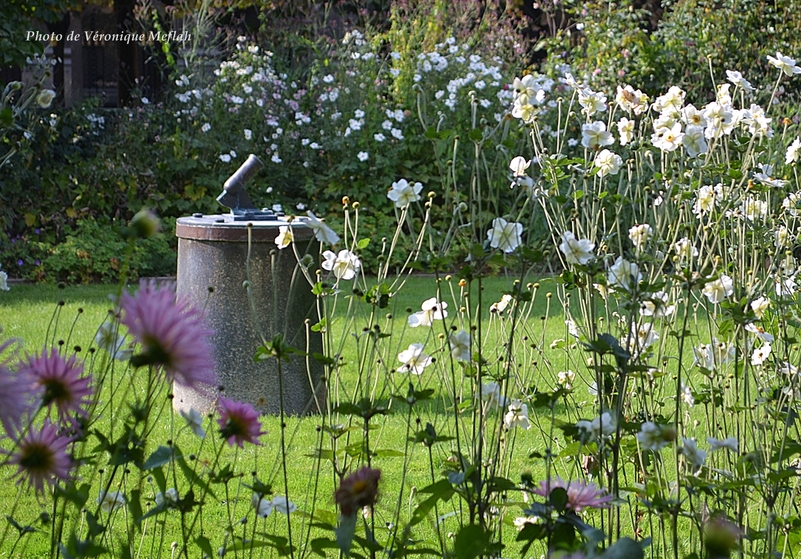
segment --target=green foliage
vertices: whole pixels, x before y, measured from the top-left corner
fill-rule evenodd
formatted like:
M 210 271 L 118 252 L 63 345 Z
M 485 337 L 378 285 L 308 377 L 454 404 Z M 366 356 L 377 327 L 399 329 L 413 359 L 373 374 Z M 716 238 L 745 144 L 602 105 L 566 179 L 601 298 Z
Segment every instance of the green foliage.
M 79 219 L 74 226 L 67 226 L 64 241 L 55 244 L 44 235 L 34 235 L 34 239 L 15 238 L 13 242 L 0 244 L 0 255 L 4 261 L 17 263 L 15 268 L 19 274 L 31 279 L 49 281 L 66 281 L 71 283 L 112 282 L 120 275 L 124 261 L 129 263 L 129 272 L 134 276 L 169 276 L 175 273 L 174 241 L 169 228 L 167 234 L 158 234 L 138 242 L 130 247 L 123 230 L 118 222 L 89 219 Z
M 549 51 L 551 65 L 569 63 L 577 77 L 598 88 L 609 89 L 620 83 L 629 83 L 651 95 L 664 91 L 670 85 L 680 86 L 692 96 L 713 89 L 713 75 L 718 84 L 727 70 L 739 71 L 753 83 L 771 82 L 765 78 L 774 74 L 764 58 L 777 52 L 797 53 L 799 49 L 798 35 L 795 31 L 801 24 L 801 16 L 795 3 L 790 1 L 736 0 L 715 1 L 707 0 L 652 2 L 622 0 L 618 2 L 567 2 L 562 10 L 545 10 L 546 16 L 552 20 L 566 12 L 571 23 L 541 42 Z M 786 84 L 788 95 L 798 95 L 798 84 Z

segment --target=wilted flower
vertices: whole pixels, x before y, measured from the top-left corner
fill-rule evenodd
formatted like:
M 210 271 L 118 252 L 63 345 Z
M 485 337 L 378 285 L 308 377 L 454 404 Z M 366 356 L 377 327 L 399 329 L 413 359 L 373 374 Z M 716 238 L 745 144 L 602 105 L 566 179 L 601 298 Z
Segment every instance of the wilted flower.
M 499 249 L 507 253 L 512 253 L 521 243 L 521 236 L 523 229 L 523 224 L 515 222 L 508 222 L 503 218 L 498 217 L 493 220 L 492 227 L 487 233 L 491 248 Z
M 432 358 L 428 355 L 423 353 L 424 345 L 419 343 L 411 343 L 408 348 L 397 355 L 398 359 L 403 365 L 397 370 L 400 372 L 409 372 L 416 375 L 420 375 L 432 362 Z
M 319 242 L 327 244 L 334 245 L 341 239 L 329 226 L 315 216 L 312 211 L 307 211 L 308 218 L 305 222 L 312 230 L 315 236 Z
M 325 259 L 321 265 L 323 269 L 332 271 L 337 280 L 349 280 L 354 278 L 360 269 L 361 265 L 360 259 L 353 253 L 346 249 L 344 249 L 335 254 L 331 251 L 324 251 L 323 256 Z
M 560 251 L 565 255 L 565 259 L 567 263 L 584 265 L 594 258 L 593 251 L 595 247 L 594 243 L 587 239 L 577 240 L 574 234 L 570 231 L 565 231 L 562 236 L 562 242 L 559 246 Z
M 48 108 L 51 104 L 56 95 L 55 91 L 48 89 L 44 89 L 39 92 L 36 99 L 36 103 L 42 108 Z
M 124 506 L 127 502 L 127 501 L 124 495 L 121 491 L 108 491 L 102 488 L 96 501 L 100 506 L 101 510 L 107 514 Z
M 234 401 L 223 396 L 219 400 L 220 417 L 218 419 L 221 434 L 231 447 L 235 444 L 244 449 L 244 442 L 260 445 L 259 438 L 264 433 L 261 429 L 258 412 L 248 403 Z
M 508 406 L 508 411 L 504 417 L 504 424 L 506 428 L 511 430 L 515 427 L 520 427 L 526 430 L 530 429 L 530 424 L 528 416 L 528 409 L 526 404 L 515 398 Z
M 134 295 L 124 292 L 121 299 L 122 314 L 121 323 L 127 326 L 131 335 L 141 347 L 141 353 L 132 358 L 133 365 L 152 365 L 162 367 L 169 382 L 175 382 L 183 386 L 192 387 L 200 383 L 211 385 L 215 384 L 212 349 L 210 339 L 213 332 L 204 323 L 205 313 L 184 299 L 176 298 L 173 287 L 158 288 L 155 283 L 141 280 L 139 291 Z
M 71 411 L 85 417 L 87 412 L 82 407 L 90 402 L 93 391 L 91 387 L 91 378 L 81 376 L 83 372 L 83 364 L 78 363 L 74 355 L 67 359 L 61 356 L 56 349 L 44 349 L 40 355 L 29 356 L 21 366 L 18 374 L 32 379 L 34 385 L 41 390 L 40 398 L 43 406 L 52 406 L 56 408 L 61 419 L 67 419 Z
M 13 476 L 19 476 L 17 484 L 22 483 L 24 479 L 40 494 L 44 493 L 44 482 L 54 483 L 55 479 L 67 480 L 72 462 L 66 450 L 72 439 L 58 435 L 57 427 L 46 419 L 41 429 L 31 426 L 23 438 L 17 441 L 13 453 L 8 460 L 9 464 L 18 466 L 17 472 Z
M 370 506 L 374 505 L 378 496 L 378 484 L 380 480 L 381 474 L 380 470 L 367 467 L 362 467 L 361 469 L 343 479 L 334 496 L 336 502 L 340 508 L 341 516 L 346 517 L 351 516 L 364 507 Z
M 446 309 L 449 305 L 445 302 L 440 302 L 434 297 L 423 302 L 421 306 L 422 310 L 410 315 L 407 320 L 409 327 L 427 326 L 431 326 L 434 320 L 442 320 L 448 316 Z
M 734 291 L 732 278 L 722 273 L 717 280 L 707 282 L 702 291 L 702 292 L 712 304 L 717 304 L 721 302 L 726 298 L 732 295 Z
M 451 333 L 448 338 L 451 351 L 451 356 L 458 361 L 471 361 L 471 338 L 468 332 L 464 330 L 460 330 L 457 332 Z
M 566 491 L 568 500 L 565 509 L 578 513 L 589 508 L 608 508 L 613 496 L 597 486 L 594 482 L 589 482 L 585 483 L 579 480 L 566 481 L 558 477 L 557 478 L 543 481 L 540 483 L 540 487 L 533 489 L 533 493 L 547 498 L 554 489 L 561 488 Z
M 394 202 L 396 207 L 402 208 L 413 202 L 419 201 L 421 197 L 420 193 L 423 187 L 422 183 L 416 182 L 410 185 L 406 179 L 400 179 L 399 181 L 393 182 L 387 196 L 390 200 Z

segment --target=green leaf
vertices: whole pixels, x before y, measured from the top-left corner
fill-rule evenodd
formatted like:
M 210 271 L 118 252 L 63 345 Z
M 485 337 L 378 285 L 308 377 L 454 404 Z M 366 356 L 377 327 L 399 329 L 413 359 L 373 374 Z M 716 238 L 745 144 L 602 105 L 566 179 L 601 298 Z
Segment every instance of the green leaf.
M 623 537 L 614 544 L 604 553 L 598 559 L 643 559 L 644 555 L 643 549 L 641 544 L 629 538 Z
M 454 539 L 454 557 L 461 559 L 473 559 L 480 556 L 487 555 L 497 556 L 499 551 L 504 547 L 501 543 L 491 543 L 492 534 L 481 526 L 473 524 L 469 524 L 462 527 L 456 535 Z
M 195 539 L 196 545 L 200 548 L 203 553 L 209 557 L 214 557 L 215 555 L 214 551 L 211 546 L 210 540 L 204 536 L 200 536 Z
M 147 460 L 145 461 L 143 469 L 146 471 L 162 466 L 174 460 L 174 449 L 166 446 L 159 446 Z
M 434 507 L 439 500 L 448 500 L 453 495 L 454 490 L 450 482 L 446 480 L 441 480 L 418 491 L 418 493 L 431 494 L 431 496 L 419 504 L 414 511 L 408 525 L 412 526 L 424 520 L 429 513 Z
M 356 522 L 356 514 L 352 514 L 347 517 L 340 517 L 340 521 L 339 524 L 335 530 L 337 545 L 344 554 L 349 556 L 355 532 Z
M 370 244 L 371 240 L 368 236 L 358 241 L 357 245 L 358 249 L 364 250 Z
M 5 107 L 0 113 L 0 128 L 10 128 L 13 124 L 13 113 L 11 107 Z
M 313 552 L 323 557 L 327 557 L 326 550 L 335 550 L 339 549 L 337 541 L 329 538 L 316 538 L 311 541 L 311 547 Z

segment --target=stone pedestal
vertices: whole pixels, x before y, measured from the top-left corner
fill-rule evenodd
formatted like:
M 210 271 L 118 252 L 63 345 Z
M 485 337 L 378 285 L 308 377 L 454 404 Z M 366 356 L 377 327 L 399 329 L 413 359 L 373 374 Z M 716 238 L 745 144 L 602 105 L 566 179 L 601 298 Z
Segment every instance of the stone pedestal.
M 282 218 L 268 221 L 234 221 L 233 216 L 197 215 L 177 219 L 178 255 L 177 294 L 206 309 L 208 325 L 216 331 L 213 340 L 218 381 L 225 397 L 250 403 L 262 413 L 279 413 L 281 399 L 276 358 L 255 362 L 254 357 L 258 348 L 277 334 L 282 334 L 285 342 L 309 355 L 293 355 L 289 362 L 282 362 L 284 410 L 289 414 L 316 413 L 325 406 L 325 390 L 321 381 L 324 371 L 322 365 L 309 356 L 314 353 L 322 353 L 322 337 L 309 329 L 319 320 L 314 296 L 291 247 L 279 250 L 275 243 L 281 225 L 288 225 Z M 217 391 L 201 392 L 176 385 L 174 389 L 174 408 L 185 411 L 191 407 L 203 412 L 211 410 L 218 395 Z M 298 253 L 316 256 L 319 252 L 319 246 L 310 229 L 300 219 L 291 225 Z M 244 284 L 249 280 L 250 294 Z

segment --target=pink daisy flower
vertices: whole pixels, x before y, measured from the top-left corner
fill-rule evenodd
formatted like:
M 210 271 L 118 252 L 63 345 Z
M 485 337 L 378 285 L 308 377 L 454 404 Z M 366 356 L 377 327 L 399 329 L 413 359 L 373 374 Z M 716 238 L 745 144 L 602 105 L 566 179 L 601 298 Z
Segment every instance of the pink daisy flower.
M 261 425 L 258 412 L 248 403 L 234 401 L 222 396 L 219 400 L 220 415 L 218 422 L 221 434 L 231 447 L 236 444 L 241 448 L 245 447 L 243 443 L 247 442 L 258 445 L 260 444 L 258 440 L 261 435 L 266 433 L 261 431 Z
M 16 353 L 16 348 L 11 349 L 11 354 L 5 358 L 1 357 L 5 351 L 18 342 L 14 340 L 9 340 L 0 344 L 0 423 L 7 434 L 18 432 L 22 425 L 22 419 L 33 407 L 34 396 L 33 387 L 33 380 L 30 375 L 23 371 L 15 373 L 8 367 L 12 358 Z
M 90 404 L 93 391 L 91 387 L 91 377 L 83 377 L 83 364 L 78 362 L 75 355 L 65 359 L 55 348 L 49 351 L 45 348 L 40 355 L 31 355 L 21 367 L 18 374 L 27 376 L 32 379 L 33 386 L 40 391 L 39 395 L 43 407 L 52 407 L 56 408 L 61 419 L 66 420 L 72 412 L 84 417 L 87 413 L 83 406 Z
M 21 484 L 26 477 L 30 486 L 35 488 L 38 493 L 44 493 L 44 482 L 53 483 L 55 479 L 67 480 L 72 461 L 66 450 L 72 439 L 58 435 L 56 427 L 47 419 L 41 429 L 31 428 L 25 437 L 17 443 L 16 450 L 9 460 L 9 464 L 18 465 L 18 470 L 14 475 L 19 477 L 16 483 Z
M 563 488 L 567 493 L 568 502 L 565 508 L 577 513 L 582 511 L 587 508 L 608 508 L 609 502 L 613 500 L 613 496 L 607 494 L 605 490 L 599 488 L 595 483 L 591 482 L 585 483 L 578 480 L 566 481 L 558 477 L 555 479 L 542 481 L 539 488 L 533 489 L 533 493 L 547 498 L 553 489 L 558 488 Z
M 187 301 L 176 297 L 173 288 L 159 288 L 153 283 L 142 280 L 139 291 L 134 295 L 125 292 L 121 299 L 122 316 L 120 321 L 126 325 L 131 335 L 141 345 L 141 352 L 132 358 L 132 363 L 136 366 L 153 365 L 162 367 L 169 382 L 175 382 L 183 386 L 192 387 L 200 383 L 212 385 L 216 382 L 213 368 L 212 347 L 210 341 L 213 331 L 205 325 L 203 311 L 194 307 Z

